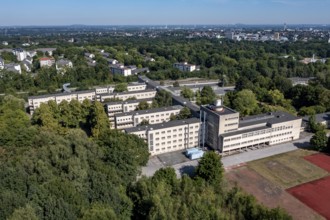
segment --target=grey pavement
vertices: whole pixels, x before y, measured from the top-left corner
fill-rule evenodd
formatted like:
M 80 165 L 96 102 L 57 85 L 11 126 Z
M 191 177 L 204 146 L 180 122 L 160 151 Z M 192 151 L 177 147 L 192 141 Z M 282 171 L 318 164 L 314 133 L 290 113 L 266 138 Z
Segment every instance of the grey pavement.
M 309 141 L 312 135 L 304 133 L 301 138 L 295 141 L 267 147 L 254 150 L 249 150 L 246 152 L 228 156 L 223 156 L 222 160 L 223 166 L 224 164 L 225 169 L 230 169 L 230 168 L 242 165 L 248 162 L 268 157 L 275 155 L 284 153 L 296 150 L 300 148 L 305 148 L 309 146 Z M 152 176 L 157 170 L 163 167 L 167 167 L 166 163 L 161 162 L 157 157 L 153 157 L 149 159 L 147 166 L 142 168 L 142 175 L 148 176 Z M 190 175 L 194 171 L 194 167 L 198 166 L 198 160 L 194 160 L 178 164 L 172 165 L 175 170 L 178 177 L 185 173 Z

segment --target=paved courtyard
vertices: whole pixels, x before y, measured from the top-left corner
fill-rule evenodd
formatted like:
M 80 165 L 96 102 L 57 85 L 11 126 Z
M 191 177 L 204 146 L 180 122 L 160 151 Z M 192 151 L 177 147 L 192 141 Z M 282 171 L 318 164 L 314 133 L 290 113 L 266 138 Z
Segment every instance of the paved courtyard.
M 271 146 L 266 147 L 252 150 L 249 149 L 245 152 L 227 156 L 222 157 L 222 162 L 226 170 L 227 169 L 243 165 L 245 163 L 278 154 L 284 153 L 295 150 L 299 148 L 303 148 L 308 147 L 311 134 L 306 133 L 302 133 L 300 139 L 292 142 Z M 192 161 L 185 157 L 182 150 L 177 152 L 173 152 L 168 154 L 164 154 L 159 156 L 155 156 L 150 158 L 147 166 L 142 168 L 142 175 L 148 176 L 152 176 L 159 168 L 171 166 L 175 169 L 179 178 L 183 174 L 189 174 L 193 173 L 194 169 L 198 164 L 197 160 Z

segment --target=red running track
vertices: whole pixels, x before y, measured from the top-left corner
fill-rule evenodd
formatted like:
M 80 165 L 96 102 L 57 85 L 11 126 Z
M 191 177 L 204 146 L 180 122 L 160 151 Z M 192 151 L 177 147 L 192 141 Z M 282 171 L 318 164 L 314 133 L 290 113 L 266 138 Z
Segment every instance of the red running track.
M 315 154 L 304 157 L 304 159 L 305 159 L 310 162 L 316 165 L 329 172 L 330 172 L 330 156 L 325 154 L 317 153 L 319 154 Z M 329 203 L 329 207 L 330 209 L 330 205 Z
M 287 191 L 292 195 L 311 208 L 327 219 L 330 219 L 330 176 L 324 178 L 307 183 L 288 189 Z

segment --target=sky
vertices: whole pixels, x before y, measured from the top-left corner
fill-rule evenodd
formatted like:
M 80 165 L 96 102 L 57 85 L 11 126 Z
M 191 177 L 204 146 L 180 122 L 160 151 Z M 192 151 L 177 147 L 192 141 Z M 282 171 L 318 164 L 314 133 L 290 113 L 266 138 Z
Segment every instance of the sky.
M 74 24 L 97 25 L 152 25 L 191 24 L 195 25 L 202 24 L 281 24 L 285 23 L 290 24 L 330 24 L 330 0 L 55 0 L 51 1 L 37 0 L 1 0 L 0 15 L 0 26 L 23 25 L 70 25 Z

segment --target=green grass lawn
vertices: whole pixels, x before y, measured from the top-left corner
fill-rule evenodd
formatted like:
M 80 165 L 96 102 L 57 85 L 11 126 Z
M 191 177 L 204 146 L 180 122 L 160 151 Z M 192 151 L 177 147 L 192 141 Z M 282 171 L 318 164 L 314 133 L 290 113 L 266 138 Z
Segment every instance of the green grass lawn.
M 324 177 L 328 175 L 328 172 L 309 162 L 302 157 L 315 153 L 314 151 L 299 150 L 266 158 L 248 163 L 248 166 L 267 179 L 285 189 L 304 183 Z

